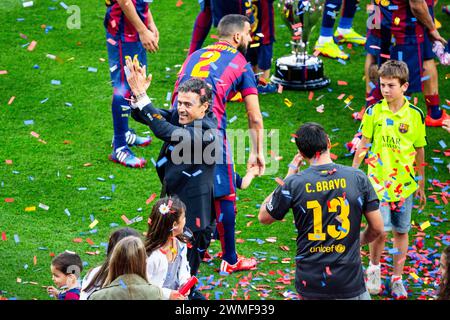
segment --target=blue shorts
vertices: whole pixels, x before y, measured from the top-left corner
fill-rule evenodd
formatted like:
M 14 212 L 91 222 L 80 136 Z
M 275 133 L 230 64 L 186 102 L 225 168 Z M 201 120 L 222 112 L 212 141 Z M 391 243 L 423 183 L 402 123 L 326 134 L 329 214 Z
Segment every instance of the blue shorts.
M 253 66 L 257 65 L 258 66 L 260 70 L 270 70 L 272 65 L 273 49 L 272 43 L 268 44 L 261 44 L 260 46 L 253 48 L 249 48 L 246 55 L 247 59 Z
M 427 32 L 424 33 L 424 37 L 423 50 L 424 50 L 423 55 L 423 59 L 424 61 L 434 59 L 435 57 L 435 55 L 432 50 L 432 43 Z
M 428 36 L 425 37 L 425 42 L 419 44 L 413 39 L 408 39 L 407 44 L 396 45 L 390 47 L 390 59 L 403 61 L 407 64 L 409 71 L 409 82 L 408 93 L 422 92 L 422 83 L 421 79 L 423 75 L 423 61 L 428 60 L 432 58 L 431 43 L 428 38 Z M 375 57 L 379 66 L 380 64 L 380 58 L 382 39 L 371 33 L 366 36 L 367 38 L 365 48 L 367 52 Z
M 234 167 L 232 152 L 230 146 L 229 142 L 222 137 L 222 161 L 216 164 L 215 168 L 214 179 L 214 197 L 218 198 L 232 194 L 236 193 L 236 181 Z
M 394 230 L 400 233 L 408 233 L 410 229 L 411 225 L 411 214 L 413 203 L 413 195 L 410 195 L 399 209 L 397 206 L 394 210 L 391 206 L 392 202 L 380 202 L 380 211 L 383 219 L 384 225 L 384 231 L 386 232 Z M 396 201 L 395 205 L 399 204 Z
M 232 14 L 241 14 L 240 1 L 232 0 L 233 1 L 227 0 L 202 0 L 200 4 L 201 11 L 205 11 L 207 7 L 211 9 L 212 15 L 212 21 L 215 27 L 217 27 L 219 22 L 225 15 Z
M 107 42 L 107 47 L 109 64 L 111 81 L 114 88 L 119 88 L 124 89 L 129 92 L 130 89 L 124 72 L 125 60 L 126 56 L 129 56 L 133 59 L 136 54 L 141 65 L 147 65 L 146 51 L 141 42 L 125 42 L 117 37 L 115 38 L 111 35 L 107 33 L 107 39 L 114 39 L 114 44 Z
M 407 64 L 409 71 L 409 86 L 407 92 L 410 93 L 422 92 L 422 83 L 421 79 L 423 75 L 424 45 L 423 43 L 416 43 L 414 44 L 406 44 L 391 46 L 390 51 L 390 59 L 403 61 Z
M 374 56 L 375 57 L 379 57 L 381 45 L 381 38 L 378 37 L 372 33 L 369 33 L 367 36 L 365 47 L 366 52 Z

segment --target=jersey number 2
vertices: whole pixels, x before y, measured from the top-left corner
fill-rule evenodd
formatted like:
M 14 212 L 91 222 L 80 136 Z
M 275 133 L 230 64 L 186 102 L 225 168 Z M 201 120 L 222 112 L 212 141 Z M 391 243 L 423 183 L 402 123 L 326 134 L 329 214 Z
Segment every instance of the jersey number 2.
M 220 52 L 216 51 L 206 51 L 199 57 L 202 58 L 207 58 L 204 60 L 202 60 L 197 63 L 192 70 L 191 75 L 193 77 L 203 78 L 207 78 L 209 75 L 209 70 L 211 63 L 213 63 L 219 59 L 221 55 Z M 202 70 L 203 66 L 208 68 L 206 70 Z

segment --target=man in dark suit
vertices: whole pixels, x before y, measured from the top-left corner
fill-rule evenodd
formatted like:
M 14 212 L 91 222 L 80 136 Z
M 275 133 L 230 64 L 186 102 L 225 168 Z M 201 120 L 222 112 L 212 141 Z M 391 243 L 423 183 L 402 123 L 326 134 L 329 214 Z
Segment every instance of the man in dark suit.
M 204 80 L 193 78 L 187 81 L 179 88 L 178 103 L 177 109 L 168 110 L 155 108 L 146 94 L 151 78 L 147 78 L 145 70 L 128 58 L 127 63 L 128 70 L 127 78 L 134 95 L 132 117 L 136 120 L 149 126 L 155 136 L 164 141 L 156 166 L 158 175 L 162 183 L 162 195 L 177 195 L 186 204 L 186 225 L 193 233 L 192 247 L 188 251 L 188 257 L 192 276 L 197 273 L 204 252 L 209 245 L 211 236 L 208 232 L 208 227 L 215 216 L 213 188 L 214 182 L 213 176 L 216 158 L 222 156 L 214 151 L 220 152 L 220 148 L 216 139 L 217 120 L 210 107 L 212 94 L 210 89 Z

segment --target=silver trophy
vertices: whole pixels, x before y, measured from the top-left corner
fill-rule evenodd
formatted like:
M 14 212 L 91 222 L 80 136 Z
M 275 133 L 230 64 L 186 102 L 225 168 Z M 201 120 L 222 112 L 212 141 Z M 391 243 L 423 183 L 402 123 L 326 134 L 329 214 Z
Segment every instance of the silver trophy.
M 311 0 L 307 1 L 295 0 L 280 0 L 280 5 L 282 9 L 282 17 L 293 34 L 291 43 L 292 47 L 291 55 L 280 57 L 276 62 L 276 72 L 271 78 L 272 82 L 280 84 L 286 89 L 303 90 L 313 90 L 322 88 L 330 84 L 330 79 L 324 76 L 324 68 L 322 60 L 315 56 L 308 55 L 307 50 L 308 41 L 312 29 L 320 19 L 322 14 L 324 0 Z

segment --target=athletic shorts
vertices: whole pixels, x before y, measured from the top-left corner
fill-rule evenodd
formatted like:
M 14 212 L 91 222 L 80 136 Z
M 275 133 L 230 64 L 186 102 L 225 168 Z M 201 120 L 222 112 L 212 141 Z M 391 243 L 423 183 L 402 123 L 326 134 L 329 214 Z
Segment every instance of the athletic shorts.
M 376 57 L 378 57 L 380 53 L 381 43 L 381 38 L 377 37 L 373 32 L 368 32 L 367 35 L 365 47 L 366 52 Z
M 204 11 L 207 7 L 211 8 L 212 16 L 212 20 L 214 27 L 217 27 L 219 22 L 225 15 L 232 14 L 241 14 L 240 1 L 234 0 L 204 0 L 200 3 L 201 11 Z
M 111 35 L 107 33 L 107 39 L 115 39 L 107 41 L 107 47 L 109 64 L 111 81 L 114 88 L 119 88 L 124 89 L 129 92 L 130 89 L 124 72 L 125 60 L 126 56 L 129 56 L 133 59 L 137 55 L 139 61 L 141 65 L 147 65 L 146 51 L 141 42 L 124 42 L 123 40 L 115 38 Z
M 390 59 L 403 61 L 407 64 L 409 71 L 409 86 L 407 92 L 412 93 L 422 92 L 422 83 L 421 79 L 423 75 L 424 44 L 425 43 L 416 43 L 414 44 L 406 44 L 391 46 L 390 51 Z
M 260 46 L 253 48 L 249 48 L 246 55 L 247 59 L 253 66 L 258 65 L 259 69 L 264 70 L 270 70 L 272 65 L 273 49 L 273 47 L 271 43 L 269 44 L 265 44 L 267 45 L 261 44 Z
M 423 56 L 423 60 L 430 60 L 435 58 L 435 55 L 432 50 L 432 43 L 427 32 L 424 33 L 424 38 L 423 49 L 424 51 Z
M 236 193 L 236 183 L 234 167 L 232 152 L 230 146 L 229 142 L 221 136 L 222 142 L 222 160 L 220 163 L 216 163 L 215 167 L 214 178 L 214 198 L 218 198 Z M 226 133 L 224 136 L 226 137 Z

